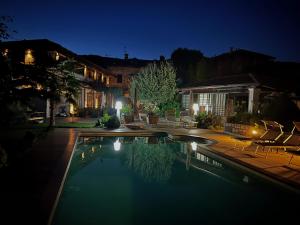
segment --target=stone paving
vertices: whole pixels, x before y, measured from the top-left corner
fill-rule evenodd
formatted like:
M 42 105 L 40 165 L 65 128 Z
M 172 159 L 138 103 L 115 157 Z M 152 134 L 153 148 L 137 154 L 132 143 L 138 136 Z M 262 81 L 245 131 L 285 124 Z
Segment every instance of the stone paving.
M 268 151 L 269 149 L 262 151 L 261 147 L 255 154 L 256 146 L 250 145 L 252 141 L 241 141 L 233 136 L 219 131 L 215 131 L 204 129 L 185 129 L 181 128 L 175 129 L 159 128 L 161 129 L 149 128 L 152 130 L 164 130 L 172 134 L 184 135 L 191 135 L 203 137 L 211 140 L 215 140 L 213 144 L 209 146 L 210 150 L 222 156 L 230 159 L 243 165 L 262 173 L 289 184 L 295 187 L 300 188 L 300 154 L 295 154 L 290 164 L 289 163 L 292 153 L 287 153 L 282 150 L 276 151 Z M 246 148 L 243 150 L 244 145 Z

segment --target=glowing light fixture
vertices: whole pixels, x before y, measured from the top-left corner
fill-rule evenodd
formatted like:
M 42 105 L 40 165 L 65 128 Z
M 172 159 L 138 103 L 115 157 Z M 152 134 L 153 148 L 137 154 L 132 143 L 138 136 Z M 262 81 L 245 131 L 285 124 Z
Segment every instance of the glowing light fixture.
M 197 149 L 197 143 L 195 142 L 191 142 L 191 146 L 193 151 L 196 151 Z
M 83 151 L 81 154 L 81 158 L 84 159 L 85 157 L 85 155 Z
M 120 111 L 122 108 L 122 102 L 120 101 L 116 101 L 115 108 L 117 111 L 117 116 L 120 120 Z
M 253 135 L 257 135 L 259 133 L 257 131 L 253 129 L 252 132 Z
M 121 147 L 121 142 L 119 141 L 119 137 L 114 143 L 114 149 L 115 151 L 119 151 Z
M 192 107 L 194 112 L 194 115 L 198 115 L 197 114 L 199 110 L 199 104 L 196 103 L 192 105 L 194 106 Z

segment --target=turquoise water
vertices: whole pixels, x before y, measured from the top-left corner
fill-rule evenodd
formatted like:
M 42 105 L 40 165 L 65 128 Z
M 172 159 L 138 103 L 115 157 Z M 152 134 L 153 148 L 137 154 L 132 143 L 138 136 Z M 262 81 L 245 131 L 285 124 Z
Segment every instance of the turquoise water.
M 300 205 L 299 196 L 262 179 L 207 156 L 196 143 L 173 141 L 165 137 L 108 137 L 86 138 L 81 137 L 78 141 L 67 176 L 54 216 L 52 224 L 58 225 L 101 224 L 106 225 L 149 224 L 153 225 L 164 224 L 275 224 L 285 224 L 298 215 L 298 208 L 295 204 Z

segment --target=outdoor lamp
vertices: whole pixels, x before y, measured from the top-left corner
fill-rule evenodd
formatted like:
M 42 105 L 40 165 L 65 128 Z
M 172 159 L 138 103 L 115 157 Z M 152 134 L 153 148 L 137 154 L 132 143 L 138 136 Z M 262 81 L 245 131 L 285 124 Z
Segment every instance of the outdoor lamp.
M 197 143 L 195 142 L 191 142 L 191 146 L 193 151 L 196 151 L 197 149 Z
M 122 108 L 122 102 L 120 101 L 116 101 L 115 108 L 117 111 L 117 116 L 120 120 L 120 111 Z
M 119 137 L 114 143 L 113 146 L 114 144 L 114 149 L 115 151 L 119 151 L 121 147 L 121 142 L 119 141 Z
M 194 103 L 192 109 L 193 107 L 194 115 L 196 116 L 199 110 L 199 105 L 196 103 Z

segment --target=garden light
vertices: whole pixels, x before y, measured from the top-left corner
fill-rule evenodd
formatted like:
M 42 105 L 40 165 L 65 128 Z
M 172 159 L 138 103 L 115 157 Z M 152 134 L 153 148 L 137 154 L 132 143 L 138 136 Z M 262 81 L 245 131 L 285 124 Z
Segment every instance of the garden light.
M 115 151 L 119 151 L 121 147 L 121 142 L 119 141 L 119 137 L 114 143 L 113 146 L 114 144 L 114 149 Z
M 257 135 L 259 133 L 257 131 L 253 129 L 252 132 L 253 135 Z
M 195 117 L 196 116 L 199 110 L 199 105 L 197 103 L 193 104 L 193 108 L 192 106 L 194 113 Z
M 122 102 L 120 101 L 116 101 L 115 108 L 117 111 L 117 116 L 120 120 L 120 111 L 122 108 Z

